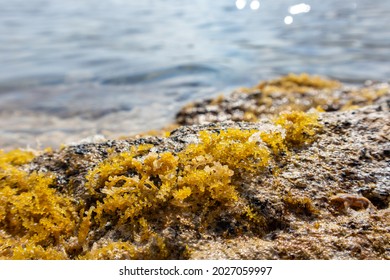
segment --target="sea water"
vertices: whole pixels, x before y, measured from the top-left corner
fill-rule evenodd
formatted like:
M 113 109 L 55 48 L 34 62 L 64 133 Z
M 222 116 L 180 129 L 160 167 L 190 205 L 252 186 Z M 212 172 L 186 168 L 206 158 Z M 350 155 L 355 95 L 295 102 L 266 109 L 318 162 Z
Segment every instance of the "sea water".
M 130 135 L 153 129 L 158 129 L 173 121 L 176 112 L 187 102 L 226 93 L 237 87 L 255 85 L 258 81 L 272 78 L 292 72 L 304 72 L 323 75 L 350 83 L 361 83 L 365 80 L 390 80 L 390 0 L 258 0 L 237 1 L 233 0 L 99 0 L 0 0 L 0 149 L 23 147 L 42 148 L 48 146 L 57 147 L 61 144 L 68 144 L 93 135 L 102 135 L 108 138 Z

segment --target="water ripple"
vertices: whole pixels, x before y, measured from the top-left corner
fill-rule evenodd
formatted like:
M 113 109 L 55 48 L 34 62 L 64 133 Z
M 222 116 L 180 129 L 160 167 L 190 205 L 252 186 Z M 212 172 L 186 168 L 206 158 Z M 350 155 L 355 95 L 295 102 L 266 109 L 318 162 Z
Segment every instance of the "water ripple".
M 176 77 L 185 76 L 195 76 L 198 74 L 209 74 L 207 75 L 218 73 L 218 70 L 212 67 L 204 65 L 198 64 L 184 64 L 168 68 L 155 70 L 149 72 L 132 75 L 116 77 L 105 79 L 101 82 L 104 84 L 115 85 L 124 85 L 142 83 L 152 82 L 164 80 Z M 195 84 L 198 82 L 194 82 Z

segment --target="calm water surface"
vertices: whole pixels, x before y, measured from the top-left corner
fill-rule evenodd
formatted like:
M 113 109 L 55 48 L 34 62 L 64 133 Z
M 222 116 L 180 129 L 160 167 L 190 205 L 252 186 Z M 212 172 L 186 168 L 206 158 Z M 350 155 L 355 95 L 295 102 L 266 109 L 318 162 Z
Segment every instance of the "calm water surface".
M 259 80 L 271 78 L 291 72 L 306 72 L 324 75 L 352 83 L 359 83 L 367 79 L 390 80 L 390 0 L 303 1 L 311 7 L 309 13 L 289 14 L 289 7 L 303 2 L 287 0 L 262 0 L 258 10 L 250 10 L 248 0 L 245 9 L 238 10 L 234 0 L 196 0 L 192 1 L 166 0 L 65 0 L 0 0 L 0 148 L 23 147 L 56 146 L 96 134 L 115 137 L 158 128 L 172 121 L 175 113 L 182 105 L 196 99 L 228 92 L 235 87 L 255 85 Z M 292 16 L 292 24 L 285 24 L 285 16 Z

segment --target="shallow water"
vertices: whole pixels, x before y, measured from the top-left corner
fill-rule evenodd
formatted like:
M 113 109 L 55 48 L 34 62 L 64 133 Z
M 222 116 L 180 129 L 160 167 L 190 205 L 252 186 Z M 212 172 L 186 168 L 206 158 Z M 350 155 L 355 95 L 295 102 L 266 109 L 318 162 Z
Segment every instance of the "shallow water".
M 291 72 L 306 72 L 324 75 L 347 82 L 359 83 L 367 79 L 388 80 L 390 76 L 390 0 L 304 1 L 310 8 L 310 12 L 291 15 L 288 8 L 301 2 L 288 0 L 261 1 L 259 10 L 251 10 L 248 3 L 245 9 L 238 11 L 234 0 L 209 1 L 149 0 L 138 1 L 128 0 L 69 0 L 65 1 L 35 0 L 0 0 L 0 148 L 56 146 L 96 134 L 115 137 L 158 128 L 172 121 L 175 113 L 182 105 L 193 100 L 228 92 L 235 87 L 255 85 L 259 80 L 271 78 Z M 294 22 L 285 25 L 285 16 L 292 16 Z

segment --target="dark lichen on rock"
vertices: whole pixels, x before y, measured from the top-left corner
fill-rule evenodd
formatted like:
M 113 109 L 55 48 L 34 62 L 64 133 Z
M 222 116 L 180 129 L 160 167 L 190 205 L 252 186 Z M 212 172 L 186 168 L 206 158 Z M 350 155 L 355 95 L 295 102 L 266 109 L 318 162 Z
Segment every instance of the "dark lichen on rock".
M 59 150 L 0 152 L 0 259 L 389 259 L 390 229 L 390 204 L 389 109 L 390 90 L 388 84 L 375 84 L 359 88 L 345 87 L 339 82 L 311 76 L 292 74 L 276 80 L 262 83 L 251 89 L 240 89 L 228 97 L 221 97 L 186 107 L 178 115 L 178 123 L 193 124 L 179 127 L 162 137 L 153 136 L 66 146 Z

